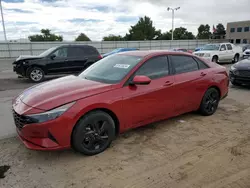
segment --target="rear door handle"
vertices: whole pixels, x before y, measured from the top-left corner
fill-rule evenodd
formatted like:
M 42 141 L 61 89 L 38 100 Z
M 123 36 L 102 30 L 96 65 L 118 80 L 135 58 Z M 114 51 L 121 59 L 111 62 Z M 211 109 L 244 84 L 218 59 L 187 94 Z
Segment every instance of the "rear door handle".
M 70 60 L 66 59 L 63 61 L 67 62 Z
M 169 81 L 166 81 L 164 84 L 164 86 L 169 86 L 173 85 L 173 82 Z
M 201 73 L 200 75 L 202 76 L 206 76 L 206 73 L 202 72 Z

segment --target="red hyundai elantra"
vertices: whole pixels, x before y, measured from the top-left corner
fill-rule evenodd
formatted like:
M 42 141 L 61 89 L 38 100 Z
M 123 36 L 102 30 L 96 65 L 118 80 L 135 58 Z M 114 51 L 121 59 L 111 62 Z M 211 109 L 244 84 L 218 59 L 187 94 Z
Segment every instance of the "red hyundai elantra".
M 133 51 L 112 55 L 97 62 L 84 71 L 78 76 L 67 76 L 34 86 L 26 90 L 13 100 L 13 114 L 19 137 L 28 149 L 43 150 L 55 150 L 69 148 L 71 147 L 80 152 L 87 155 L 93 155 L 102 152 L 108 147 L 118 134 L 132 128 L 137 127 L 192 111 L 199 111 L 204 115 L 212 115 L 216 110 L 220 100 L 227 96 L 229 79 L 225 68 L 212 62 L 208 62 L 190 54 L 180 52 L 158 51 Z

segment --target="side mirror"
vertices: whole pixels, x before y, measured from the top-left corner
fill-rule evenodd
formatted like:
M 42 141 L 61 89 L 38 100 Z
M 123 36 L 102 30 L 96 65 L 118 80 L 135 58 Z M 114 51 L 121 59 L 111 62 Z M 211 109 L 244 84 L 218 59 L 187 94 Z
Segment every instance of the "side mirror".
M 225 51 L 225 48 L 221 48 L 220 51 Z
M 55 53 L 54 55 L 53 53 L 50 57 L 52 60 L 56 57 Z
M 149 77 L 141 75 L 138 75 L 134 77 L 132 83 L 131 81 L 131 85 L 146 85 L 150 84 L 151 80 Z

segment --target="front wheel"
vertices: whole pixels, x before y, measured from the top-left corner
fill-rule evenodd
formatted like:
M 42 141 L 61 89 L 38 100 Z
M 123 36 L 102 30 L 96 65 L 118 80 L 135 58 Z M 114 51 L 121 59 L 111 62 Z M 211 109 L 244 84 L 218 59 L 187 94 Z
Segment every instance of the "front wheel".
M 83 154 L 88 155 L 95 155 L 102 152 L 108 148 L 115 137 L 115 125 L 114 121 L 110 115 L 102 111 L 94 111 L 82 117 L 76 125 L 72 134 L 72 147 L 77 151 Z
M 234 56 L 233 63 L 237 63 L 239 60 L 239 55 L 237 54 Z
M 213 88 L 209 88 L 204 95 L 200 105 L 200 107 L 199 111 L 200 111 L 202 115 L 208 116 L 214 114 L 217 109 L 220 99 L 220 95 L 217 89 Z
M 43 70 L 41 68 L 37 67 L 34 67 L 30 68 L 27 72 L 27 76 L 32 82 L 36 82 L 37 83 L 43 81 L 45 74 Z

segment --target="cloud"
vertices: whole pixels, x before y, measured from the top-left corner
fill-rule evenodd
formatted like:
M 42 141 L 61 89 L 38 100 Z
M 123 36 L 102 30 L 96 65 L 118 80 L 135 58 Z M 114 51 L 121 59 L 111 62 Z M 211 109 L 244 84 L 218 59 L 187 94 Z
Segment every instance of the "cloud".
M 17 39 L 21 37 L 28 37 L 29 35 L 39 33 L 40 29 L 44 28 L 48 28 L 57 34 L 63 35 L 65 40 L 73 40 L 79 33 L 84 33 L 93 40 L 101 40 L 103 36 L 106 36 L 110 34 L 123 35 L 127 32 L 131 25 L 135 24 L 139 17 L 146 15 L 152 18 L 155 27 L 162 30 L 164 32 L 170 30 L 172 26 L 171 12 L 167 11 L 167 7 L 181 7 L 175 14 L 175 27 L 185 27 L 196 35 L 199 24 L 209 24 L 210 26 L 222 23 L 226 26 L 227 22 L 243 20 L 249 19 L 249 14 L 250 0 L 244 0 L 239 1 L 233 0 L 212 0 L 208 1 L 194 0 L 132 0 L 82 0 L 2 0 L 7 34 L 7 39 Z M 3 35 L 0 35 L 0 40 L 3 40 Z M 3 30 L 0 26 L 0 32 Z

